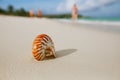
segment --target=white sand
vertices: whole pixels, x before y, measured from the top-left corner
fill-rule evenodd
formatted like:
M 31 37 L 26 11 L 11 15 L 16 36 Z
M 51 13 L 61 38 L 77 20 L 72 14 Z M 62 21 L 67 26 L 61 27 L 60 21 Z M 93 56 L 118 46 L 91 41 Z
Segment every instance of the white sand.
M 69 24 L 47 19 L 27 18 L 16 17 L 0 16 L 0 80 L 120 80 L 120 31 L 111 30 L 102 28 L 102 29 L 97 27 L 104 27 L 104 25 L 89 25 L 91 26 L 84 24 Z M 50 60 L 38 61 L 34 60 L 33 56 L 32 55 L 32 43 L 36 36 L 41 33 L 45 33 L 49 35 L 53 40 L 55 44 L 56 52 L 58 57 L 55 59 Z

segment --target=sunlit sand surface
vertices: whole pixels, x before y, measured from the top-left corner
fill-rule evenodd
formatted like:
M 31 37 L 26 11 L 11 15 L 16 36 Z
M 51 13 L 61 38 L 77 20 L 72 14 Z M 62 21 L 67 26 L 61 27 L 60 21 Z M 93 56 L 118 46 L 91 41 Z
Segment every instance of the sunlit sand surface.
M 48 19 L 42 18 L 41 19 L 37 18 L 26 18 L 18 17 L 0 16 L 0 80 L 120 80 L 120 31 L 112 30 L 108 28 L 109 29 L 104 29 L 105 25 L 90 25 L 84 24 L 66 23 Z M 32 43 L 35 38 L 38 34 L 42 34 L 43 33 L 48 34 L 52 39 L 55 45 L 56 53 L 58 58 L 41 61 L 37 61 L 33 58 L 32 53 Z M 99 27 L 103 27 L 104 28 L 97 28 Z

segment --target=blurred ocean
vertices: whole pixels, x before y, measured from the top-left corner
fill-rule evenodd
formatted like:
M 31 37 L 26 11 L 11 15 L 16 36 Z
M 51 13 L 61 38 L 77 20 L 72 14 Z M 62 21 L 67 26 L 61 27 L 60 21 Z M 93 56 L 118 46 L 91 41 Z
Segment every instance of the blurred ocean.
M 85 20 L 98 21 L 113 21 L 111 22 L 115 21 L 114 22 L 118 21 L 119 23 L 120 19 L 120 18 L 80 18 L 77 20 Z
M 76 20 L 74 22 L 79 23 L 92 24 L 99 24 L 112 25 L 119 25 L 120 27 L 120 18 L 80 18 Z M 72 19 L 59 19 L 60 21 L 67 22 L 72 22 L 74 21 Z

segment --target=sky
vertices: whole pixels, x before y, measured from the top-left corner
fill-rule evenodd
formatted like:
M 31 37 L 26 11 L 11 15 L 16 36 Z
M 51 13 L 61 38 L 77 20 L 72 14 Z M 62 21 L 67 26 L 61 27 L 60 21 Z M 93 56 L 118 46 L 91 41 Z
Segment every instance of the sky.
M 71 9 L 74 3 L 75 4 L 76 4 L 79 11 L 78 13 L 85 16 L 98 17 L 111 17 L 109 18 L 113 17 L 117 18 L 119 17 L 120 19 L 120 0 L 0 0 L 0 7 L 4 9 L 7 9 L 8 5 L 13 5 L 15 9 L 23 8 L 29 11 L 31 9 L 33 9 L 35 13 L 36 12 L 39 10 L 40 10 L 44 13 L 42 14 L 58 14 L 67 13 L 71 13 Z

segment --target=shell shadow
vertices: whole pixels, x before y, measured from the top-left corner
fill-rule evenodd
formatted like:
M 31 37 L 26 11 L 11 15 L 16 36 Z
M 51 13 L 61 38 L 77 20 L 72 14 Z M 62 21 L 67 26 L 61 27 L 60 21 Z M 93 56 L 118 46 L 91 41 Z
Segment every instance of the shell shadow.
M 54 59 L 63 57 L 71 54 L 77 51 L 77 49 L 66 49 L 57 51 L 56 52 L 57 57 L 56 58 L 52 57 L 47 57 L 44 59 L 45 61 L 49 60 L 53 60 Z
M 60 58 L 71 54 L 77 51 L 77 49 L 66 49 L 62 50 L 56 51 L 57 58 Z

